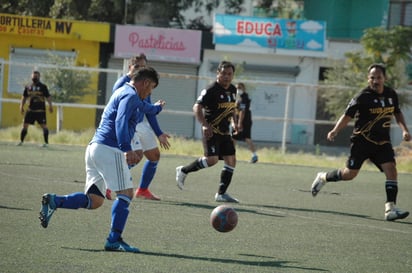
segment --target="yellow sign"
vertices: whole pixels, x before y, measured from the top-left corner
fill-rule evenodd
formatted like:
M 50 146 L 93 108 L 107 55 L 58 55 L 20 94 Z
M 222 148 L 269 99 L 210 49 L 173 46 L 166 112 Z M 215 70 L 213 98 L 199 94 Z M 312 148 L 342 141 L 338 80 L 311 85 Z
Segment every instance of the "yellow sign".
M 108 42 L 110 41 L 110 23 L 99 23 L 59 19 L 55 19 L 40 17 L 22 16 L 10 14 L 4 14 L 0 13 L 0 35 L 2 34 L 21 35 L 35 37 L 47 37 L 54 38 L 73 39 L 93 41 Z

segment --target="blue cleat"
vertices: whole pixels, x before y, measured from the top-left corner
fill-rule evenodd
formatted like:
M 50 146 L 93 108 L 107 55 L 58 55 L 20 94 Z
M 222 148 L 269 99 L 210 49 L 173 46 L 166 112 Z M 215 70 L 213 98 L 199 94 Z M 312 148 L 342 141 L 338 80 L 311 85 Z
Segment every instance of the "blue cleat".
M 254 163 L 258 162 L 258 157 L 259 156 L 256 155 L 252 156 L 252 157 L 250 161 L 250 163 Z
M 57 208 L 54 199 L 56 195 L 57 194 L 44 194 L 42 198 L 42 204 L 39 218 L 42 226 L 43 228 L 47 228 L 49 222 L 51 217 Z
M 140 253 L 140 250 L 137 248 L 131 246 L 124 242 L 122 238 L 121 238 L 117 241 L 112 243 L 107 240 L 104 247 L 106 251 L 114 251 L 125 252 Z

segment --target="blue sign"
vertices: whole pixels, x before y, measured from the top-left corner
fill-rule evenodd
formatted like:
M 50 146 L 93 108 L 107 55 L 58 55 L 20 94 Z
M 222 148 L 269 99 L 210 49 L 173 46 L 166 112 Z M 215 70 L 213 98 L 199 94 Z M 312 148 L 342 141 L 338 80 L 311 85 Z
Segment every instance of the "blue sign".
M 236 45 L 254 47 L 294 50 L 304 50 L 321 52 L 325 50 L 326 30 L 326 23 L 322 21 L 267 18 L 240 16 L 216 14 L 214 24 L 214 44 Z

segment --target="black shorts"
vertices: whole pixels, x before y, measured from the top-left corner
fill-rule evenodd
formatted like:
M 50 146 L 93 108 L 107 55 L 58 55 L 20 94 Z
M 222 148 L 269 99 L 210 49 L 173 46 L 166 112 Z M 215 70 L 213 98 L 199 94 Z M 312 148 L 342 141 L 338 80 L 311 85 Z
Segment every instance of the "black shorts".
M 237 133 L 232 135 L 233 139 L 240 141 L 244 141 L 246 139 L 251 139 L 251 132 L 252 122 L 251 120 L 249 121 L 244 121 L 243 124 L 243 129 L 241 132 L 237 132 Z
M 36 120 L 38 124 L 46 124 L 46 114 L 43 110 L 43 112 L 39 112 L 27 111 L 24 117 L 24 123 L 33 125 Z
M 203 137 L 204 155 L 207 156 L 219 156 L 220 160 L 224 156 L 235 155 L 236 152 L 234 144 L 231 136 L 229 135 L 224 135 L 214 134 L 211 138 L 207 140 Z
M 367 141 L 356 141 L 351 144 L 351 150 L 346 165 L 347 168 L 352 169 L 356 169 L 356 170 L 360 169 L 364 161 L 368 159 L 377 166 L 380 171 L 383 171 L 380 165 L 384 163 L 391 162 L 395 162 L 396 164 L 395 158 L 395 154 L 391 143 L 387 143 L 382 145 L 378 145 L 371 143 Z

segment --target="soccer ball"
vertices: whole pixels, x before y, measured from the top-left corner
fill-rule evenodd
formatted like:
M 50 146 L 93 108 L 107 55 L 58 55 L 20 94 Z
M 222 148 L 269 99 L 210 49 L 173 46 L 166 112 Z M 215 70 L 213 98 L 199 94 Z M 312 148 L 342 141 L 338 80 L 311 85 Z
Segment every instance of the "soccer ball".
M 210 222 L 214 229 L 218 231 L 219 232 L 228 232 L 232 230 L 236 227 L 238 220 L 238 216 L 236 212 L 232 207 L 225 205 L 220 205 L 213 210 L 210 216 Z

